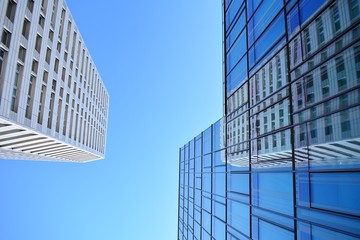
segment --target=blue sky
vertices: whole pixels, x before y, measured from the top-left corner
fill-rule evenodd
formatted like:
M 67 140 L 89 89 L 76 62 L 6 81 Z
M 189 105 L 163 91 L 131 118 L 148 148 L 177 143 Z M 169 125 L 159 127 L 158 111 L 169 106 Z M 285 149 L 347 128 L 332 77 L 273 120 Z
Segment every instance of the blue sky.
M 184 0 L 180 1 L 158 0 L 141 0 L 135 1 L 113 0 L 106 1 L 84 0 L 66 0 L 71 12 L 110 94 L 110 106 L 108 128 L 106 160 L 83 164 L 27 161 L 0 160 L 0 239 L 9 240 L 45 240 L 140 239 L 169 240 L 177 237 L 178 164 L 178 148 L 222 116 L 222 49 L 221 0 Z

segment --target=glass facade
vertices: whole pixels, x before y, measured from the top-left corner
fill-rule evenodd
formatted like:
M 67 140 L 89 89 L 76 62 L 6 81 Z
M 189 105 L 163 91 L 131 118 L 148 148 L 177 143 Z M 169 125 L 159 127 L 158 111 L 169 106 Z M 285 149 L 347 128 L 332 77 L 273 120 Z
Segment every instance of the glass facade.
M 360 5 L 358 0 L 339 0 L 335 1 L 315 0 L 286 0 L 282 1 L 268 0 L 224 0 L 223 5 L 224 16 L 225 116 L 182 147 L 179 156 L 179 206 L 178 239 L 277 239 L 325 240 L 332 239 L 360 239 L 360 44 Z

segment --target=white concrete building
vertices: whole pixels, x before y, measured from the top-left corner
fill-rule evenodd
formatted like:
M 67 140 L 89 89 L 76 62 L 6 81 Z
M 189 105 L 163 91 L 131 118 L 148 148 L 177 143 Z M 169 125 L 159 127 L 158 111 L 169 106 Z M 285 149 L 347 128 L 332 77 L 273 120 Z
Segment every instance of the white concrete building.
M 0 0 L 0 17 L 1 35 L 0 48 L 0 158 L 42 160 L 85 162 L 104 158 L 105 152 L 108 112 L 109 96 L 93 61 L 86 47 L 78 29 L 64 0 Z

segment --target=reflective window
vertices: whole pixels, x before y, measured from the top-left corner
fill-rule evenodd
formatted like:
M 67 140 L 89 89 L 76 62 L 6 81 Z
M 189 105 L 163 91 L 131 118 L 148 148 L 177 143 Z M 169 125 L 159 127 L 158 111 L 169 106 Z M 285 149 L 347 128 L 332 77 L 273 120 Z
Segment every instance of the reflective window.
M 213 151 L 217 151 L 225 147 L 225 140 L 224 131 L 225 123 L 222 119 L 213 124 Z M 222 161 L 225 162 L 225 161 L 226 160 Z
M 227 78 L 227 84 L 226 82 L 227 88 L 227 92 L 229 93 L 233 91 L 239 84 L 247 78 L 247 59 L 245 55 L 236 65 L 228 75 Z
M 232 1 L 230 6 L 229 7 L 226 12 L 226 21 L 225 19 L 226 25 L 226 29 L 228 29 L 228 28 L 231 24 L 234 19 L 234 18 L 237 14 L 241 5 L 242 5 L 243 1 L 239 0 L 234 0 L 236 1 Z
M 253 16 L 248 23 L 248 36 L 249 46 L 251 46 L 261 34 L 264 30 L 274 18 L 283 6 L 283 1 L 278 1 L 266 0 L 261 2 L 261 4 Z
M 313 207 L 330 210 L 338 212 L 348 213 L 354 215 L 360 215 L 360 205 L 358 204 L 360 201 L 360 191 L 357 190 L 360 184 L 360 173 L 348 173 L 316 173 L 310 174 L 311 192 L 311 206 Z
M 225 239 L 225 224 L 221 221 L 216 218 L 213 218 L 213 235 L 214 239 Z
M 300 5 L 300 18 L 301 24 L 305 23 L 326 1 L 327 0 L 319 0 L 315 1 L 309 0 L 300 0 L 299 7 Z
M 287 17 L 288 31 L 288 35 L 290 36 L 294 33 L 299 29 L 299 18 L 298 7 L 297 5 L 288 13 Z
M 228 224 L 235 228 L 235 229 L 248 236 L 249 236 L 250 232 L 250 226 L 249 222 L 250 218 L 250 208 L 248 205 L 235 201 L 232 200 L 228 200 Z
M 252 178 L 253 198 L 253 203 L 260 207 L 278 212 L 289 215 L 293 215 L 293 200 L 292 177 L 292 173 L 265 173 L 253 174 Z
M 313 225 L 311 228 L 311 239 L 314 240 L 326 240 L 330 239 L 335 240 L 355 240 L 359 238 L 352 237 L 338 232 L 326 229 Z
M 281 13 L 267 29 L 261 36 L 257 41 L 252 49 L 252 54 L 250 51 L 250 66 L 252 67 L 256 62 L 262 58 L 267 51 L 271 51 L 268 54 L 276 49 L 274 46 L 277 42 L 283 35 L 285 32 L 285 25 L 283 13 Z
M 211 152 L 213 150 L 211 149 L 212 143 L 211 145 L 212 139 L 212 134 L 211 130 L 212 130 L 210 126 L 209 128 L 204 131 L 203 134 L 203 154 L 206 154 Z
M 226 186 L 225 184 L 226 178 L 225 180 L 226 175 L 225 170 L 225 166 L 221 166 L 223 167 L 217 167 L 213 170 L 216 171 L 218 171 L 213 173 L 213 194 L 217 194 L 217 195 L 225 197 L 225 190 Z
M 246 52 L 246 31 L 243 31 L 239 37 L 236 41 L 234 45 L 230 50 L 227 55 L 227 62 L 226 60 L 227 66 L 227 73 L 229 73 L 237 63 L 244 55 Z
M 264 221 L 260 220 L 259 221 L 259 240 L 276 240 L 280 239 L 285 240 L 293 240 L 294 238 L 293 233 L 287 230 L 274 225 Z
M 229 50 L 232 45 L 233 45 L 235 40 L 238 38 L 239 34 L 245 27 L 246 21 L 246 17 L 245 10 L 243 10 L 240 16 L 237 20 L 234 26 L 231 30 L 230 33 L 227 33 L 228 35 L 226 39 L 226 47 L 227 51 Z
M 228 173 L 228 191 L 230 191 L 245 194 L 249 194 L 249 174 L 243 173 Z

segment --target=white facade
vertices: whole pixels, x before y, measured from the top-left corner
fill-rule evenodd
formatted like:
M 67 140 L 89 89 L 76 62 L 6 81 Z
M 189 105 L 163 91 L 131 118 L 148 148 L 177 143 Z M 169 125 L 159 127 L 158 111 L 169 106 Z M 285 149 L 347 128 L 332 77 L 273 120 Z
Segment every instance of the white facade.
M 109 96 L 105 87 L 64 0 L 0 0 L 0 23 L 1 28 L 0 55 L 0 158 L 67 161 L 85 162 L 104 158 L 106 142 Z

